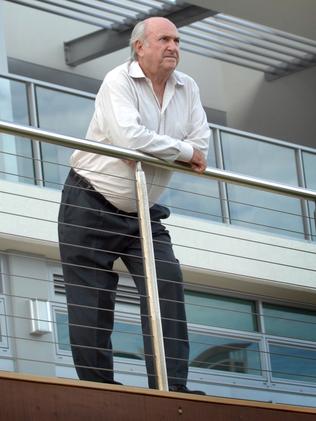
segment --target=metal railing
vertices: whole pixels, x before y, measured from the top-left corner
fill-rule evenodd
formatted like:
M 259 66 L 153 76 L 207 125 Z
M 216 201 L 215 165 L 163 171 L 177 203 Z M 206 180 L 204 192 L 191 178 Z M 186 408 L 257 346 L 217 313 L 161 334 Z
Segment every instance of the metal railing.
M 25 137 L 70 148 L 74 148 L 93 153 L 106 155 L 118 158 L 144 162 L 144 163 L 166 169 L 179 171 L 196 175 L 190 167 L 180 164 L 166 162 L 152 156 L 144 154 L 140 152 L 114 146 L 77 138 L 54 133 L 32 127 L 4 121 L 0 121 L 0 131 L 6 134 Z M 244 186 L 260 189 L 302 199 L 311 200 L 316 201 L 316 192 L 307 188 L 296 187 L 244 175 L 220 169 L 208 167 L 203 174 L 197 176 L 206 177 Z
M 203 175 L 198 175 L 192 172 L 191 169 L 183 165 L 165 162 L 153 157 L 138 152 L 73 137 L 56 134 L 35 128 L 2 121 L 0 121 L 0 132 L 12 135 L 25 137 L 62 146 L 79 149 L 89 152 L 107 155 L 114 157 L 138 161 L 136 175 L 138 195 L 138 213 L 140 217 L 141 237 L 142 245 L 144 256 L 145 278 L 147 282 L 147 296 L 150 319 L 152 321 L 151 332 L 151 336 L 153 343 L 153 349 L 155 368 L 155 372 L 157 379 L 158 388 L 162 390 L 168 390 L 168 386 L 166 370 L 160 314 L 159 313 L 159 299 L 156 285 L 157 281 L 155 271 L 155 261 L 153 255 L 149 216 L 148 211 L 149 208 L 147 199 L 146 184 L 140 162 L 144 162 L 151 165 L 183 172 L 193 174 L 197 176 L 224 181 L 240 185 L 264 190 L 298 198 L 316 201 L 316 193 L 315 191 L 260 179 L 213 168 L 208 168 Z
M 224 181 L 210 183 L 210 190 L 217 192 L 211 196 L 204 192 L 197 197 L 198 209 L 212 209 L 212 211 L 203 211 L 199 213 L 194 208 L 194 216 L 202 218 L 210 218 L 217 221 L 236 225 L 253 226 L 255 229 L 308 240 L 315 240 L 314 213 L 311 207 L 312 203 L 302 200 L 295 204 L 295 200 L 283 197 L 283 201 L 275 206 L 271 197 L 262 197 L 268 193 L 261 192 L 252 204 L 248 203 L 247 196 L 242 199 L 244 188 L 238 188 L 237 184 L 230 187 Z M 314 188 L 313 163 L 308 164 L 308 155 L 316 159 L 315 150 L 301 145 L 291 144 L 287 142 L 210 123 L 212 135 L 209 160 L 211 168 L 226 169 L 246 174 L 250 177 L 257 173 L 257 168 L 246 163 L 250 160 L 245 159 L 241 167 L 235 170 L 240 154 L 256 157 L 260 150 L 260 144 L 264 149 L 263 162 L 267 159 L 267 166 L 256 160 L 263 179 L 272 177 L 273 181 L 289 180 L 289 184 Z M 16 153 L 15 161 L 10 149 L 1 151 L 5 168 L 8 162 L 8 168 L 1 172 L 0 177 L 60 189 L 67 171 L 69 150 L 64 150 L 61 155 L 53 159 L 52 145 L 41 146 L 39 141 L 30 139 L 27 153 Z M 95 96 L 89 93 L 19 76 L 3 74 L 0 79 L 24 84 L 25 108 L 29 111 L 23 123 L 36 127 L 45 126 L 46 130 L 59 131 L 73 136 L 72 122 L 58 117 L 50 107 L 52 118 L 47 121 L 47 111 L 42 102 L 51 101 L 58 95 L 67 95 L 67 101 L 79 98 L 92 103 Z M 177 213 L 188 213 L 186 208 L 194 196 L 183 188 L 173 188 L 179 178 L 180 173 L 172 180 L 168 190 L 177 194 L 168 200 L 167 206 Z M 269 155 L 280 152 L 279 160 L 283 160 L 282 165 L 276 167 L 273 162 L 269 162 Z M 242 216 L 246 209 L 253 213 L 251 218 L 246 220 Z M 17 171 L 9 171 L 11 159 L 16 163 Z M 80 137 L 77 124 L 74 136 Z M 13 111 L 18 114 L 19 107 L 14 106 Z M 81 128 L 79 132 L 85 132 L 85 122 Z M 182 195 L 181 202 L 176 203 L 180 193 Z M 210 199 L 216 208 L 208 206 Z M 13 121 L 9 114 L 4 120 Z M 46 93 L 42 99 L 43 93 L 37 89 L 43 89 Z M 17 151 L 21 142 L 17 139 Z M 188 172 L 188 180 L 194 178 Z M 48 91 L 53 97 L 46 98 Z M 6 108 L 10 109 L 10 100 Z M 280 222 L 281 214 L 284 218 Z M 62 110 L 65 105 L 60 105 Z M 162 201 L 166 198 L 163 194 Z M 256 145 L 255 149 L 250 145 Z

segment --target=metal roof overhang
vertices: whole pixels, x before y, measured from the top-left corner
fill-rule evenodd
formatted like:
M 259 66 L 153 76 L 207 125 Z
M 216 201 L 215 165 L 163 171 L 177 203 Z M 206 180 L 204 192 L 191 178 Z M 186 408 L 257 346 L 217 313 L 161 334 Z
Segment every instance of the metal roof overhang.
M 136 22 L 150 16 L 165 16 L 174 22 L 179 28 L 182 50 L 264 72 L 268 81 L 299 71 L 303 70 L 316 64 L 316 41 L 308 38 L 299 36 L 246 20 L 237 18 L 203 7 L 190 4 L 177 0 L 66 0 L 6 0 L 11 2 L 91 24 L 100 29 L 88 34 L 64 43 L 66 63 L 71 66 L 76 66 L 80 64 L 116 51 L 127 46 L 132 29 Z

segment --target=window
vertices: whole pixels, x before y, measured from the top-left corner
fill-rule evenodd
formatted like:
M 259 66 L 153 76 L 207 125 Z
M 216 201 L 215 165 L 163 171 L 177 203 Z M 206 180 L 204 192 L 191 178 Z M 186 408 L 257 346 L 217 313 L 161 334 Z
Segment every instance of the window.
M 3 353 L 7 353 L 9 348 L 9 336 L 7 322 L 7 315 L 5 299 L 4 290 L 4 277 L 5 275 L 4 262 L 1 255 L 0 256 L 0 311 L 0 349 Z
M 223 372 L 232 377 L 236 376 L 245 380 L 249 379 L 268 382 L 282 382 L 290 380 L 292 385 L 302 383 L 311 385 L 316 383 L 316 311 L 251 300 L 192 291 L 186 291 L 186 307 L 189 326 L 190 358 L 190 373 L 198 372 L 201 379 L 208 375 Z M 143 340 L 137 305 L 122 301 L 119 305 L 119 311 L 116 317 L 112 340 L 114 356 L 132 360 L 144 360 Z M 55 307 L 55 313 L 57 354 L 70 356 L 70 350 L 67 313 L 65 307 Z M 260 316 L 256 309 L 261 306 L 263 310 Z
M 186 291 L 186 297 L 187 319 L 190 324 L 190 362 L 191 370 L 198 369 L 204 369 L 205 373 L 210 372 L 221 371 L 243 375 L 247 378 L 251 376 L 256 376 L 270 382 L 277 382 L 285 379 L 292 380 L 294 385 L 300 382 L 312 384 L 316 382 L 315 366 L 316 354 L 316 311 L 270 303 L 262 303 L 251 300 L 190 291 Z M 256 310 L 262 305 L 262 317 Z
M 114 352 L 113 351 L 114 356 L 118 357 L 136 359 L 140 360 L 144 359 L 144 349 L 143 345 L 142 332 L 140 323 L 132 323 L 120 321 L 116 321 L 114 327 L 112 338 L 112 344 Z
M 32 158 L 32 145 L 30 140 L 5 134 L 0 134 L 0 177 L 12 181 L 16 181 L 34 184 L 34 170 Z M 0 77 L 0 119 L 26 125 L 29 125 L 29 119 L 28 106 L 25 83 L 20 82 Z
M 247 340 L 221 337 L 208 334 L 202 334 L 192 333 L 189 335 L 190 345 L 190 366 L 208 369 L 225 371 L 233 373 L 241 373 L 255 375 L 261 375 L 261 365 L 259 347 L 258 343 Z
M 94 100 L 81 96 L 37 86 L 36 91 L 39 124 L 40 128 L 67 135 L 84 138 L 94 110 Z M 69 159 L 73 149 L 70 149 L 42 142 L 41 147 L 42 154 L 45 185 L 49 187 L 60 189 L 69 171 Z
M 280 195 L 254 189 L 231 185 L 227 185 L 231 223 L 234 224 L 254 228 L 292 237 L 304 238 L 304 231 L 302 221 L 300 200 Z M 221 135 L 225 169 L 247 175 L 292 185 L 297 186 L 298 182 L 295 154 L 294 149 L 254 139 L 239 136 L 222 131 Z
M 298 346 L 296 347 L 277 344 L 270 344 L 269 349 L 270 353 L 272 376 L 273 380 L 284 379 L 303 382 L 316 383 L 316 349 L 311 349 Z
M 247 332 L 258 332 L 258 327 L 255 301 L 190 291 L 186 291 L 186 302 L 187 318 L 190 325 L 190 332 L 189 336 L 190 344 L 190 366 L 193 368 L 201 368 L 209 370 L 217 370 L 248 375 L 261 376 L 261 359 L 259 347 L 259 342 L 255 337 L 251 338 L 243 337 L 242 331 Z M 227 335 L 230 330 L 232 335 Z M 240 331 L 237 336 L 236 331 Z
M 71 351 L 69 335 L 68 326 L 68 316 L 66 311 L 62 309 L 55 309 L 55 323 L 56 327 L 55 334 L 55 338 L 58 352 L 61 352 L 63 355 L 66 351 L 67 355 L 69 351 Z
M 228 329 L 232 329 L 248 331 L 250 332 L 258 330 L 256 314 L 254 301 L 246 300 L 230 297 L 226 297 L 189 291 L 186 294 L 186 298 L 187 318 L 189 323 L 217 327 L 222 327 Z
M 264 303 L 263 306 L 264 321 L 266 333 L 276 336 L 301 339 L 304 340 L 316 342 L 316 311 L 311 311 L 292 307 L 280 306 Z
M 9 347 L 8 332 L 7 327 L 6 312 L 5 305 L 5 301 L 3 297 L 0 297 L 0 349 L 5 350 L 7 350 Z
M 113 353 L 116 357 L 136 359 L 140 360 L 144 359 L 143 341 L 140 323 L 129 321 L 119 320 L 115 322 L 112 338 Z M 54 308 L 55 320 L 55 337 L 57 353 L 63 355 L 70 355 L 71 348 L 68 327 L 68 318 L 66 310 L 62 308 Z
M 288 379 L 297 382 L 303 382 L 316 383 L 316 311 L 298 308 L 263 303 L 263 308 L 264 324 L 266 333 L 274 337 L 267 339 L 269 346 L 269 352 L 271 364 L 272 377 L 275 382 L 278 379 Z M 275 337 L 282 338 L 286 338 L 283 342 L 276 341 Z
M 160 202 L 171 209 L 174 213 L 202 218 L 222 222 L 222 218 L 221 205 L 219 197 L 219 187 L 217 181 L 212 180 L 175 172 L 172 176 L 167 189 L 164 192 L 160 200 Z M 210 143 L 208 157 L 208 165 L 212 167 L 216 167 L 215 153 L 213 139 L 210 139 Z

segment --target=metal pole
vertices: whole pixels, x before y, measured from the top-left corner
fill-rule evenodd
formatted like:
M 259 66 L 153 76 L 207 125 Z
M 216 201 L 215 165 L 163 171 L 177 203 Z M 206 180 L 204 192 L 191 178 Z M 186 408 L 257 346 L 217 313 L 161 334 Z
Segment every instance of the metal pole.
M 168 382 L 166 366 L 160 310 L 156 271 L 152 235 L 146 181 L 145 175 L 142 169 L 141 162 L 137 162 L 136 169 L 136 182 L 137 202 L 142 250 L 143 254 L 143 260 L 147 300 L 148 312 L 154 363 L 154 367 L 156 379 L 156 385 L 159 390 L 168 391 Z
M 41 154 L 41 150 L 39 141 L 35 140 L 31 140 L 33 148 L 33 156 L 34 158 L 33 165 L 35 177 L 35 184 L 41 187 L 45 186 L 44 185 L 44 174 L 42 165 Z M 33 83 L 26 83 L 27 91 L 27 98 L 29 109 L 29 116 L 31 125 L 37 127 L 39 126 L 38 121 L 36 104 L 36 100 L 35 87 Z
M 231 224 L 230 216 L 230 212 L 228 203 L 228 199 L 227 184 L 221 181 L 218 181 L 219 191 L 219 198 L 221 207 L 223 222 L 227 224 Z M 220 129 L 212 129 L 213 136 L 214 140 L 214 147 L 216 159 L 216 164 L 218 168 L 224 169 L 224 160 L 222 151 Z

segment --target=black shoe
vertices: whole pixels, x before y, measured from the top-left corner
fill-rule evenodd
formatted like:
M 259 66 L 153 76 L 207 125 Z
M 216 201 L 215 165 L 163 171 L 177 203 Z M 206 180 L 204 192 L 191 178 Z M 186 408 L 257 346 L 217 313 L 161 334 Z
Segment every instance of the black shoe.
M 192 390 L 188 389 L 185 385 L 181 384 L 176 384 L 169 386 L 169 391 L 176 392 L 193 394 L 202 395 L 206 395 L 206 393 L 202 391 L 196 390 Z
M 119 385 L 123 385 L 123 384 L 114 380 L 104 380 L 103 383 L 110 384 Z

